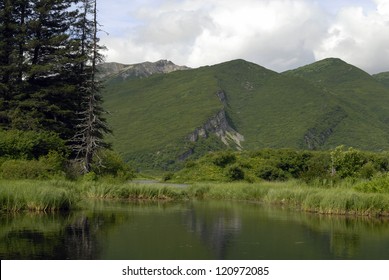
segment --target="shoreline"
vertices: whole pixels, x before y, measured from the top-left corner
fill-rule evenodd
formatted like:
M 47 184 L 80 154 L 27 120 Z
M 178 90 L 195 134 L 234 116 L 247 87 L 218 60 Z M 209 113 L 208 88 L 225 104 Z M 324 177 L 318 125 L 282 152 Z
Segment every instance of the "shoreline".
M 0 180 L 0 213 L 31 212 L 54 212 L 71 211 L 79 208 L 83 201 L 96 199 L 126 201 L 178 201 L 195 199 L 200 200 L 228 200 L 256 202 L 287 207 L 300 211 L 328 215 L 341 215 L 375 217 L 389 217 L 389 194 L 383 193 L 365 193 L 345 186 L 325 187 L 310 186 L 302 182 L 293 180 L 284 182 L 263 182 L 251 184 L 243 182 L 225 183 L 212 182 L 208 183 L 201 182 L 189 184 L 184 187 L 169 183 L 149 182 L 145 184 L 137 181 L 127 183 L 91 182 L 76 182 L 64 180 Z

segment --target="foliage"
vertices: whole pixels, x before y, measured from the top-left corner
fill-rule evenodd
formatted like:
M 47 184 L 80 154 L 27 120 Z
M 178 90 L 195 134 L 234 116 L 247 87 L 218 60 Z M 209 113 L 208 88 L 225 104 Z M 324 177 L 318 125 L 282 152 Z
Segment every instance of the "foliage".
M 389 193 L 389 174 L 379 174 L 371 178 L 371 180 L 357 184 L 354 188 L 359 191 L 367 193 Z
M 14 159 L 6 160 L 1 164 L 0 169 L 0 174 L 1 178 L 6 179 L 46 179 L 56 177 L 64 177 L 63 167 L 65 159 L 64 160 L 63 156 L 55 152 L 50 152 L 47 156 L 42 156 L 37 160 Z
M 129 180 L 135 177 L 135 171 L 127 164 L 123 160 L 121 156 L 113 151 L 109 150 L 100 150 L 98 154 L 96 154 L 92 163 L 92 169 L 91 171 L 95 174 L 99 176 L 112 176 L 116 178 L 119 178 L 123 180 Z
M 52 132 L 44 131 L 38 131 L 40 132 L 32 131 L 10 130 L 0 130 L 0 156 L 16 159 L 24 158 L 27 159 L 37 159 L 41 156 L 48 155 L 51 151 L 55 151 L 61 154 L 66 155 L 67 149 L 65 145 L 65 141 L 61 139 L 58 135 Z
M 344 146 L 339 146 L 331 152 L 331 156 L 332 172 L 334 176 L 335 174 L 341 178 L 352 177 L 356 177 L 362 167 L 366 163 L 361 152 L 351 147 L 347 150 L 344 150 Z
M 266 149 L 253 152 L 228 152 L 222 151 L 208 154 L 196 161 L 191 161 L 181 170 L 177 172 L 172 176 L 172 180 L 181 182 L 214 181 L 234 181 L 245 180 L 250 182 L 254 182 L 262 180 L 269 181 L 283 181 L 293 179 L 299 179 L 311 184 L 329 185 L 349 179 L 368 179 L 381 172 L 388 172 L 388 166 L 386 163 L 387 153 L 377 153 L 365 152 L 352 148 L 346 149 L 341 146 L 331 151 L 302 151 L 290 149 Z
M 227 166 L 236 162 L 236 156 L 234 153 L 230 152 L 224 152 L 216 154 L 214 159 L 213 162 L 215 165 L 223 168 Z
M 100 147 L 104 147 L 103 134 L 108 131 L 103 114 L 102 101 L 95 77 L 96 65 L 101 57 L 97 34 L 96 1 L 88 0 L 52 0 L 31 1 L 22 0 L 18 1 L 0 1 L 0 26 L 0 127 L 10 132 L 0 132 L 0 156 L 38 160 L 40 156 L 48 154 L 51 149 L 64 154 L 64 145 L 81 147 L 76 154 L 84 156 L 88 159 L 87 172 L 93 156 Z M 88 152 L 84 153 L 83 147 L 87 147 Z M 74 157 L 70 152 L 67 156 Z
M 270 165 L 263 165 L 259 167 L 256 172 L 257 177 L 267 181 L 283 181 L 287 179 L 286 173 L 278 168 L 274 166 Z
M 229 166 L 226 171 L 226 175 L 228 179 L 228 180 L 232 181 L 236 181 L 243 180 L 245 177 L 245 173 L 242 167 L 238 164 L 234 164 L 230 166 Z

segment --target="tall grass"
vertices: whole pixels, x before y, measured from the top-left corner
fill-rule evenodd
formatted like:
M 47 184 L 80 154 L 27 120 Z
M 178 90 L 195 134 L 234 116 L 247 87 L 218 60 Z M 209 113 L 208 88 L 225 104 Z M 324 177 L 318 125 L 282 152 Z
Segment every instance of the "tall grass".
M 116 184 L 104 183 L 105 182 L 99 183 L 87 183 L 83 184 L 82 188 L 82 192 L 84 196 L 88 198 L 103 199 L 110 199 L 133 200 L 173 200 L 188 199 L 188 193 L 186 189 L 157 185 L 159 184 L 152 184 L 144 185 L 133 183 Z
M 41 211 L 45 212 L 56 211 L 64 211 L 73 209 L 77 204 L 80 199 L 76 191 L 68 186 L 64 186 L 51 181 L 34 181 L 30 180 L 16 181 L 8 181 L 0 180 L 0 211 L 15 212 L 27 210 L 30 211 Z
M 349 182 L 333 187 L 318 187 L 291 180 L 286 182 L 264 182 L 252 184 L 244 183 L 197 183 L 187 188 L 161 185 L 145 185 L 133 183 L 125 183 L 117 184 L 105 182 L 73 182 L 57 180 L 47 181 L 8 181 L 0 180 L 0 211 L 14 212 L 23 211 L 53 211 L 70 210 L 82 205 L 78 202 L 87 199 L 140 200 L 175 200 L 198 199 L 233 200 L 257 201 L 270 204 L 284 205 L 299 210 L 325 214 L 357 215 L 374 216 L 389 216 L 389 193 L 367 193 L 359 191 L 351 187 Z
M 378 216 L 389 216 L 389 194 L 369 193 L 365 193 L 359 192 L 351 188 L 346 188 L 342 186 L 330 188 L 320 188 L 308 186 L 297 181 L 291 181 L 279 183 L 267 183 L 249 184 L 241 183 L 219 184 L 196 184 L 190 188 L 190 194 L 194 197 L 209 199 L 218 199 L 223 200 L 227 199 L 236 200 L 248 200 L 259 201 L 265 203 L 283 205 L 305 211 L 326 214 L 357 215 Z

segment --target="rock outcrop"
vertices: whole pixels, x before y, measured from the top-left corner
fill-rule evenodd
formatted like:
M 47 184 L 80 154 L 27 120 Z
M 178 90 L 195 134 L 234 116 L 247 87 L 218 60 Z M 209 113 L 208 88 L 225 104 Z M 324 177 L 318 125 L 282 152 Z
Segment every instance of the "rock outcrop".
M 204 125 L 196 129 L 188 136 L 188 140 L 192 142 L 197 142 L 201 138 L 208 138 L 210 134 L 214 134 L 227 146 L 240 150 L 242 150 L 242 143 L 244 140 L 244 136 L 240 134 L 231 127 L 226 116 L 226 113 L 224 109 L 220 110 L 215 116 L 211 117 Z

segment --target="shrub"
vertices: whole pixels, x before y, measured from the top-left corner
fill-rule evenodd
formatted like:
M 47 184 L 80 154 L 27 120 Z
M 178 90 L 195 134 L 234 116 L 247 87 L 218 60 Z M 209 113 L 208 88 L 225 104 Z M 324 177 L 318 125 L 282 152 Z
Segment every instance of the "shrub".
M 216 154 L 216 156 L 213 160 L 213 164 L 215 164 L 215 165 L 223 168 L 227 166 L 236 162 L 236 156 L 234 153 L 230 152 L 224 152 Z
M 276 167 L 269 165 L 264 165 L 260 167 L 259 168 L 256 173 L 257 177 L 269 181 L 283 181 L 287 179 L 286 173 L 282 170 Z
M 113 151 L 109 150 L 102 150 L 95 158 L 92 166 L 92 170 L 96 175 L 105 176 L 112 176 L 120 178 L 124 180 L 128 180 L 134 178 L 135 172 L 129 165 L 124 162 L 122 158 L 118 154 Z
M 389 193 L 389 174 L 384 174 L 386 175 L 379 175 L 375 177 L 374 177 L 369 181 L 364 182 L 357 184 L 354 188 L 359 191 L 369 193 Z
M 332 166 L 333 170 L 339 178 L 353 177 L 359 176 L 359 172 L 361 168 L 365 163 L 364 155 L 359 151 L 351 147 L 346 150 L 345 151 L 344 146 L 338 146 L 335 150 L 331 152 L 331 158 Z
M 56 152 L 50 152 L 48 155 L 40 157 L 39 160 L 11 159 L 3 162 L 0 168 L 1 177 L 5 179 L 42 179 L 51 178 L 55 176 L 63 176 L 63 170 L 64 158 Z
M 60 154 L 66 155 L 68 151 L 63 140 L 56 134 L 52 132 L 44 131 L 37 132 L 35 131 L 28 131 L 11 130 L 7 131 L 0 131 L 0 154 L 9 158 L 16 159 L 37 159 L 42 156 L 48 155 L 50 151 L 56 151 Z
M 174 174 L 173 172 L 168 172 L 164 174 L 163 173 L 162 180 L 166 182 L 167 181 L 171 180 L 173 178 Z
M 245 178 L 245 173 L 240 165 L 236 164 L 235 164 L 227 168 L 226 174 L 227 178 L 231 181 L 235 181 L 242 180 Z
M 370 160 L 369 162 L 362 166 L 359 172 L 361 177 L 365 179 L 369 179 L 372 178 L 375 173 L 377 173 L 377 169 L 374 164 Z

